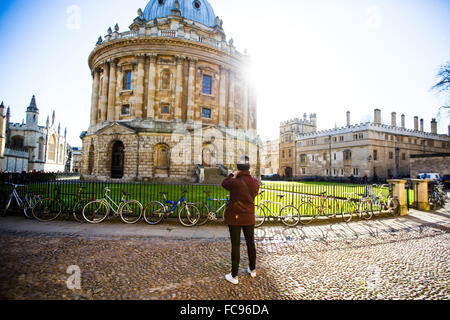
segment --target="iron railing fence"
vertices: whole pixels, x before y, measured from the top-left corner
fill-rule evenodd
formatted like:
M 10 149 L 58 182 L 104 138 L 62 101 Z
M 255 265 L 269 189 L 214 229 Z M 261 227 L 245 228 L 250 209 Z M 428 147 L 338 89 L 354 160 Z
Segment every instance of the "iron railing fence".
M 105 187 L 111 191 L 107 194 L 118 203 L 121 199 L 124 191 L 130 194 L 129 199 L 138 200 L 144 207 L 151 202 L 156 201 L 163 202 L 162 192 L 168 192 L 167 200 L 178 201 L 182 196 L 182 191 L 186 190 L 186 201 L 194 203 L 202 203 L 208 198 L 204 191 L 211 191 L 210 198 L 225 199 L 230 193 L 219 185 L 152 183 L 141 183 L 109 181 L 98 182 L 75 179 L 62 179 L 53 181 L 23 183 L 23 186 L 16 188 L 21 197 L 25 196 L 26 191 L 32 191 L 44 198 L 55 198 L 58 189 L 61 193 L 61 197 L 68 207 L 72 207 L 77 200 L 76 196 L 81 189 L 81 199 L 99 199 L 103 197 Z M 293 205 L 298 208 L 307 198 L 311 198 L 320 205 L 320 197 L 323 192 L 332 197 L 330 200 L 337 214 L 350 193 L 352 199 L 359 199 L 360 195 L 369 196 L 375 196 L 379 194 L 379 189 L 370 184 L 366 185 L 310 182 L 306 183 L 286 182 L 272 182 L 262 181 L 261 186 L 261 191 L 265 191 L 261 196 L 257 196 L 254 204 L 258 205 L 262 199 L 280 203 L 284 205 Z M 0 186 L 0 199 L 3 204 L 12 190 L 13 186 L 5 183 Z M 382 188 L 382 194 L 387 197 L 389 193 L 389 188 Z M 85 188 L 80 189 L 81 185 Z

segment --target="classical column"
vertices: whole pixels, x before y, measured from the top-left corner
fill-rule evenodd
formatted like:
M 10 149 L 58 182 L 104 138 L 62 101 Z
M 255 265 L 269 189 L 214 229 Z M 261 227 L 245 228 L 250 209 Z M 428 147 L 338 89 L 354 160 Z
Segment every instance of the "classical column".
M 235 127 L 235 105 L 234 101 L 235 97 L 234 89 L 235 81 L 234 75 L 232 71 L 229 71 L 229 77 L 228 75 L 229 83 L 229 93 L 228 112 L 228 127 L 232 128 L 233 130 Z
M 182 120 L 182 105 L 183 83 L 183 73 L 184 59 L 186 58 L 179 56 L 176 57 L 177 63 L 176 85 L 175 96 L 175 118 L 178 122 Z
M 154 119 L 155 115 L 155 107 L 156 85 L 156 63 L 157 55 L 152 53 L 149 57 L 150 60 L 149 69 L 148 94 L 147 113 L 147 118 L 150 119 Z
M 115 61 L 111 61 L 110 66 L 109 86 L 108 101 L 107 120 L 110 121 L 119 120 L 115 118 L 115 109 L 116 87 L 116 81 L 117 83 L 116 70 L 117 62 Z
M 101 103 L 100 112 L 101 112 L 100 117 L 101 122 L 106 121 L 107 117 L 108 96 L 109 75 L 109 64 L 105 62 L 104 67 L 102 89 Z
M 226 70 L 224 67 L 220 66 L 220 73 L 219 94 L 219 126 L 223 126 L 222 127 L 226 125 Z
M 195 82 L 196 64 L 198 60 L 196 59 L 190 58 L 189 61 L 189 69 L 188 90 L 187 112 L 187 122 L 193 122 L 194 120 L 195 104 L 195 89 L 196 87 Z
M 118 120 L 120 119 L 121 111 L 121 96 L 120 94 L 123 88 L 123 74 L 122 67 L 120 66 L 118 66 L 117 71 L 117 83 L 116 87 L 115 106 L 115 119 Z
M 136 104 L 135 117 L 139 119 L 142 119 L 143 115 L 143 109 L 144 87 L 144 76 L 145 72 L 144 70 L 145 56 L 138 56 L 137 80 L 136 91 L 135 90 L 136 99 Z
M 244 78 L 243 83 L 244 81 L 243 94 L 242 110 L 243 122 L 243 130 L 248 130 L 249 128 L 249 87 L 247 82 Z
M 93 71 L 93 79 L 91 109 L 91 126 L 92 126 L 96 125 L 97 121 L 98 112 L 99 94 L 99 71 L 96 67 Z

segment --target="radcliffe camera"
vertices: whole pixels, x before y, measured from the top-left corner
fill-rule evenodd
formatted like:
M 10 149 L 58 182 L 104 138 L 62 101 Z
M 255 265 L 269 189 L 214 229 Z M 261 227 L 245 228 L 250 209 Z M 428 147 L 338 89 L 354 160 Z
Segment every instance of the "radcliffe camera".
M 15 0 L 0 3 L 1 70 L 0 89 L 0 300 L 85 300 L 140 301 L 146 310 L 161 311 L 168 319 L 250 317 L 279 318 L 290 311 L 304 311 L 309 302 L 390 300 L 449 300 L 450 294 L 448 231 L 450 224 L 450 80 L 449 2 L 413 0 L 395 1 L 225 0 L 33 1 Z M 336 310 L 338 303 L 327 309 L 314 304 L 314 310 Z

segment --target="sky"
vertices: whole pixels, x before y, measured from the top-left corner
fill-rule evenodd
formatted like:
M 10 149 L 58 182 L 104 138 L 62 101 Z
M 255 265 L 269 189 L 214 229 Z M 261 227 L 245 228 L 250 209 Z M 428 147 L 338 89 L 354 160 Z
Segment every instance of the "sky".
M 382 109 L 382 121 L 389 125 L 391 112 L 397 112 L 399 123 L 401 114 L 406 114 L 406 126 L 413 129 L 413 116 L 424 118 L 425 131 L 429 131 L 432 118 L 438 119 L 438 133 L 447 134 L 450 121 L 450 110 L 440 107 L 450 105 L 449 96 L 435 93 L 429 89 L 437 82 L 436 76 L 440 66 L 450 60 L 450 1 L 444 0 L 209 0 L 215 12 L 223 21 L 223 26 L 228 39 L 233 38 L 238 51 L 247 51 L 253 61 L 248 75 L 253 81 L 258 94 L 258 132 L 262 140 L 278 139 L 280 122 L 295 118 L 302 118 L 304 113 L 317 113 L 319 131 L 346 124 L 346 112 L 350 110 L 352 123 L 372 121 L 374 108 Z M 137 15 L 137 8 L 145 8 L 147 0 L 14 0 L 0 0 L 0 101 L 11 107 L 12 122 L 22 122 L 31 99 L 35 94 L 40 114 L 39 123 L 44 126 L 47 117 L 56 111 L 56 121 L 68 130 L 69 144 L 81 147 L 80 133 L 88 129 L 90 118 L 92 79 L 87 60 L 99 36 L 104 36 L 117 22 L 124 33 Z

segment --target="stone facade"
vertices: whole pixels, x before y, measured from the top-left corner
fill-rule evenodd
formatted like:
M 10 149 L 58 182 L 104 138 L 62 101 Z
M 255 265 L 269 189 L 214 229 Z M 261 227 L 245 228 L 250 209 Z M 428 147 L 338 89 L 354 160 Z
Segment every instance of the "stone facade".
M 374 122 L 351 125 L 349 112 L 347 116 L 348 122 L 346 127 L 304 134 L 298 134 L 296 138 L 296 176 L 347 177 L 377 177 L 381 178 L 398 177 L 408 177 L 412 169 L 412 156 L 416 154 L 428 154 L 450 152 L 450 137 L 446 135 L 438 135 L 435 130 L 437 122 L 433 119 L 431 126 L 434 131 L 430 133 L 423 131 L 423 124 L 419 130 L 418 125 L 414 130 L 405 128 L 405 118 L 402 114 L 401 126 L 397 126 L 396 113 L 392 113 L 392 120 L 390 125 L 381 124 L 381 110 L 376 108 Z
M 312 133 L 317 131 L 317 118 L 316 114 L 312 114 L 308 117 L 305 112 L 303 119 L 294 119 L 281 123 L 280 127 L 279 166 L 279 175 L 287 177 L 291 177 L 296 175 L 295 171 L 296 167 L 294 159 L 294 155 L 296 154 L 296 148 L 295 141 L 297 136 L 308 133 Z
M 5 107 L 2 102 L 0 106 L 0 111 L 1 115 L 0 120 L 1 138 L 0 151 L 2 162 L 2 170 L 12 172 L 32 171 L 45 172 L 64 172 L 68 155 L 67 130 L 62 133 L 60 124 L 57 125 L 55 121 L 55 112 L 53 112 L 52 121 L 48 118 L 45 126 L 39 126 L 39 110 L 37 107 L 35 95 L 33 96 L 29 106 L 26 110 L 26 122 L 20 124 L 10 123 L 10 108 L 8 108 L 5 115 Z
M 265 175 L 278 174 L 279 170 L 279 155 L 280 155 L 279 151 L 280 143 L 278 139 L 276 140 L 271 140 L 264 142 L 262 147 L 261 166 L 261 175 Z
M 239 156 L 246 154 L 250 156 L 255 173 L 259 175 L 259 139 L 257 135 L 257 115 L 255 93 L 243 73 L 249 58 L 237 52 L 231 39 L 228 43 L 220 19 L 216 19 L 217 23 L 213 28 L 185 18 L 179 7 L 185 8 L 187 3 L 176 1 L 171 14 L 146 21 L 147 13 L 140 10 L 129 31 L 120 33 L 117 24 L 113 33 L 111 27 L 104 41 L 101 37 L 89 58 L 89 65 L 93 74 L 91 120 L 89 130 L 82 134 L 83 146 L 81 173 L 85 179 L 100 179 L 113 178 L 129 180 L 149 180 L 155 178 L 195 181 L 195 166 L 215 167 L 220 164 L 232 168 Z M 147 7 L 159 6 L 152 0 Z M 161 6 L 168 5 L 162 1 Z
M 419 174 L 424 173 L 439 173 L 441 176 L 450 174 L 450 153 L 443 153 L 439 154 L 419 154 L 411 156 L 410 175 L 412 178 L 416 178 Z

